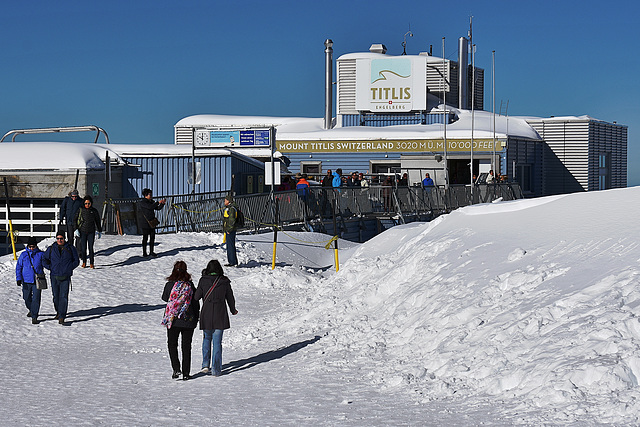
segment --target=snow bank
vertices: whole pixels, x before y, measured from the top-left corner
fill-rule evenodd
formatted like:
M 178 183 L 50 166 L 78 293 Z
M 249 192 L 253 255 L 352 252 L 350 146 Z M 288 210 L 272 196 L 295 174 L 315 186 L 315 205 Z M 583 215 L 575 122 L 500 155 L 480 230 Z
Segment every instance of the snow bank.
M 211 424 L 231 420 L 241 425 L 356 425 L 601 424 L 636 425 L 640 423 L 640 255 L 640 225 L 633 215 L 640 210 L 640 188 L 622 189 L 466 207 L 429 223 L 416 223 L 392 228 L 362 245 L 340 241 L 340 271 L 334 271 L 332 250 L 323 249 L 329 237 L 312 233 L 279 233 L 276 268 L 271 269 L 272 235 L 240 235 L 237 242 L 241 268 L 228 269 L 240 313 L 232 318 L 232 328 L 224 333 L 223 377 L 199 377 L 187 383 L 171 381 L 165 333 L 159 325 L 164 305 L 160 298 L 164 279 L 177 259 L 185 260 L 196 281 L 209 259 L 226 257 L 219 233 L 185 233 L 157 236 L 158 259 L 140 258 L 140 236 L 103 236 L 96 244 L 96 270 L 78 269 L 74 277 L 67 328 L 53 320 L 50 290 L 44 292 L 40 325 L 31 325 L 14 280 L 15 262 L 10 255 L 0 258 L 3 303 L 0 324 L 3 387 L 9 391 L 0 404 L 5 425 L 80 425 L 104 423 L 119 425 Z M 197 331 L 193 342 L 192 373 L 199 367 L 201 336 Z M 26 406 L 36 393 L 41 404 Z M 40 243 L 41 249 L 54 242 L 52 238 Z
M 542 408 L 556 413 L 555 421 L 574 420 L 590 415 L 603 422 L 638 422 L 640 331 L 640 284 L 637 252 L 640 228 L 632 212 L 640 210 L 640 188 L 589 193 L 468 207 L 455 212 L 434 223 L 390 230 L 361 246 L 341 270 L 308 305 L 309 314 L 292 323 L 304 331 L 310 322 L 322 325 L 330 338 L 331 348 L 362 369 L 373 383 L 385 388 L 409 388 L 416 391 L 423 402 L 461 396 L 466 399 L 488 396 L 501 400 L 513 400 L 512 415 Z

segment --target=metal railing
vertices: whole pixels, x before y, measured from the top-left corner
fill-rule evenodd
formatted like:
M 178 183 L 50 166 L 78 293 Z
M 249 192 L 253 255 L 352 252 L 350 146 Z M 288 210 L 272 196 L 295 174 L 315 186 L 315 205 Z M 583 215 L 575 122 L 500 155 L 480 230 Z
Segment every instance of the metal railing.
M 384 186 L 327 188 L 323 187 L 310 187 L 305 197 L 295 190 L 275 193 L 277 205 L 273 204 L 270 194 L 257 194 L 236 197 L 236 202 L 245 215 L 245 229 L 255 232 L 271 228 L 275 225 L 338 234 L 349 228 L 350 222 L 361 229 L 366 221 L 377 222 L 378 232 L 385 228 L 380 226 L 381 220 L 396 224 L 419 220 L 427 220 L 467 205 L 491 202 L 498 199 L 511 200 L 523 198 L 520 188 L 517 183 L 477 184 L 472 195 L 470 186 L 430 187 L 392 187 Z M 155 200 L 166 198 L 166 207 L 155 213 L 160 222 L 157 229 L 159 233 L 192 232 L 221 232 L 225 192 L 159 196 Z M 12 199 L 13 228 L 23 241 L 27 236 L 52 237 L 58 226 L 59 199 Z M 141 199 L 109 199 L 102 210 L 103 232 L 117 234 L 138 234 L 137 213 L 137 202 Z M 0 251 L 6 252 L 10 246 L 6 205 L 0 204 Z M 334 211 L 337 222 L 336 229 L 333 228 Z
M 305 195 L 295 190 L 274 193 L 278 205 L 274 205 L 270 194 L 258 194 L 235 197 L 236 203 L 246 216 L 245 229 L 256 231 L 275 226 L 287 226 L 296 225 L 306 229 L 319 229 L 310 225 L 330 221 L 336 215 L 342 221 L 357 218 L 393 218 L 400 224 L 418 219 L 433 218 L 461 207 L 479 203 L 487 203 L 498 199 L 511 200 L 522 198 L 522 193 L 517 183 L 477 184 L 472 194 L 470 186 L 464 185 L 445 187 L 400 187 L 382 186 L 329 188 L 325 187 L 310 187 Z M 226 193 L 218 192 L 155 197 L 155 201 L 166 197 L 166 207 L 155 214 L 159 220 L 158 232 L 164 233 L 187 231 L 197 232 L 201 231 L 218 232 L 222 231 L 222 213 Z M 137 232 L 136 204 L 139 199 L 109 200 L 104 212 L 104 231 L 114 233 Z

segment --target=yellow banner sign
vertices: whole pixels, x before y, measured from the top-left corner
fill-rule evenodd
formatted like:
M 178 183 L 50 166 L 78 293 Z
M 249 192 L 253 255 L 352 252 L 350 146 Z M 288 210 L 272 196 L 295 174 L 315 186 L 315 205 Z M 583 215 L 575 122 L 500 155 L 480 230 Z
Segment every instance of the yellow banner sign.
M 380 140 L 358 141 L 277 141 L 278 151 L 285 153 L 350 152 L 444 152 L 444 140 Z M 480 152 L 489 152 L 502 150 L 502 143 L 498 140 L 495 141 L 495 147 L 493 139 L 474 139 L 473 144 L 473 150 Z M 470 139 L 447 139 L 447 151 L 452 152 L 470 152 L 472 143 Z

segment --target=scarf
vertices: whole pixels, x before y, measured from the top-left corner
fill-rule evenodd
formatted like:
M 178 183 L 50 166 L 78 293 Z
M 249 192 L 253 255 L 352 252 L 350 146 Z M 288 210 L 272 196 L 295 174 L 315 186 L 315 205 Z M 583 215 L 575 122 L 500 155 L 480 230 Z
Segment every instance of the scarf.
M 171 328 L 172 324 L 176 318 L 184 318 L 193 296 L 193 292 L 192 288 L 188 282 L 181 281 L 177 281 L 174 285 L 169 298 L 161 324 L 167 326 L 168 329 Z

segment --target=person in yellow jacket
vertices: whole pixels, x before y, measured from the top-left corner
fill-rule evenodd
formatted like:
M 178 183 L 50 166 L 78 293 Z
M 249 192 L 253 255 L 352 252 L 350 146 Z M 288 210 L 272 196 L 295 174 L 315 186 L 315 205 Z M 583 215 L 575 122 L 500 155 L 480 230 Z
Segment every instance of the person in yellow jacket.
M 227 247 L 227 257 L 228 263 L 224 266 L 236 266 L 238 263 L 236 251 L 235 242 L 237 228 L 236 224 L 237 220 L 237 206 L 233 200 L 233 196 L 230 194 L 225 197 L 224 203 L 225 207 L 223 213 L 223 231 L 225 234 L 225 239 Z

